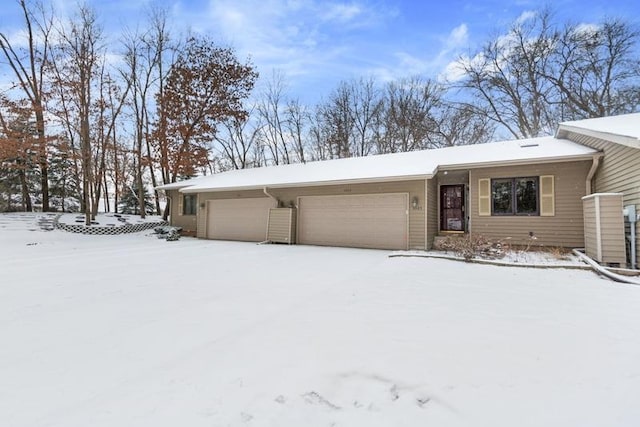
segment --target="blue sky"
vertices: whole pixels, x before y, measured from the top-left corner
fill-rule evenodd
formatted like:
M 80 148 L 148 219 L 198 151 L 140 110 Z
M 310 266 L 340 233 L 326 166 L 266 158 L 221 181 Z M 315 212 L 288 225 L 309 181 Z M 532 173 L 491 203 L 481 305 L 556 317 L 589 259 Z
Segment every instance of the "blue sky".
M 233 46 L 241 59 L 249 58 L 258 67 L 263 83 L 276 69 L 285 76 L 289 94 L 307 103 L 315 103 L 330 92 L 342 80 L 361 77 L 372 77 L 381 82 L 417 74 L 427 77 L 446 75 L 447 66 L 459 56 L 470 52 L 489 37 L 503 32 L 508 24 L 540 8 L 545 2 L 518 0 L 509 2 L 490 0 L 411 1 L 403 0 L 179 0 L 88 0 L 95 9 L 107 33 L 116 40 L 123 25 L 133 28 L 144 19 L 145 11 L 152 4 L 167 8 L 175 34 L 186 31 L 209 32 L 222 43 Z M 550 4 L 560 21 L 570 20 L 576 23 L 594 23 L 605 17 L 622 17 L 638 25 L 640 17 L 640 2 L 636 0 L 556 0 Z M 5 2 L 0 19 L 0 31 L 11 33 L 17 31 L 20 17 L 17 1 Z M 77 2 L 65 0 L 51 0 L 61 16 L 71 14 Z

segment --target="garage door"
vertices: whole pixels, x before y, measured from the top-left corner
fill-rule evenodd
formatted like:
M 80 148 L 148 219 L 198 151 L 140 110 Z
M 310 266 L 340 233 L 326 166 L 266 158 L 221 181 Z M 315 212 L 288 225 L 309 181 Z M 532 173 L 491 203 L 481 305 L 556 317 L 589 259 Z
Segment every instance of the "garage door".
M 269 198 L 246 198 L 244 199 L 228 199 L 212 200 L 208 201 L 207 232 L 207 238 L 225 240 L 256 241 L 265 241 L 266 235 L 269 208 L 275 207 L 274 201 Z
M 377 194 L 375 195 L 322 196 L 313 196 L 299 197 L 299 209 L 298 242 L 304 244 L 369 248 L 392 249 L 408 249 L 408 194 Z

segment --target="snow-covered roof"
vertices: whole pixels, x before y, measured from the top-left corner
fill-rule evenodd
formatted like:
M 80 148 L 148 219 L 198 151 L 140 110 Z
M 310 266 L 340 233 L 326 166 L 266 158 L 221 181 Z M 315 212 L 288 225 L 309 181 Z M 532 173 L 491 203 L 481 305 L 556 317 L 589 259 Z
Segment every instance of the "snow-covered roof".
M 563 132 L 568 130 L 591 135 L 606 139 L 640 148 L 640 113 L 634 113 L 621 115 L 564 122 L 559 125 L 558 136 L 564 136 Z
M 497 142 L 475 145 L 459 146 L 436 149 L 314 162 L 228 171 L 161 187 L 163 189 L 178 189 L 185 193 L 247 189 L 258 189 L 267 187 L 307 186 L 346 183 L 432 178 L 439 170 L 481 167 L 499 165 L 533 163 L 589 158 L 598 151 L 573 142 L 548 136 L 529 139 Z
M 202 176 L 193 178 L 186 180 L 181 181 L 162 185 L 155 187 L 156 189 L 169 190 L 181 189 L 187 187 L 191 186 L 198 183 L 199 181 L 204 180 L 211 176 Z

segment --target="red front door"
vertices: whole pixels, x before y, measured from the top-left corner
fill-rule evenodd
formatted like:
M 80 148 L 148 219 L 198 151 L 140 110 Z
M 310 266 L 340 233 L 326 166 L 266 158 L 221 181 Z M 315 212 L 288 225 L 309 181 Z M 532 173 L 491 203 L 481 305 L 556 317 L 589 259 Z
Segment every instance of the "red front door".
M 465 198 L 464 191 L 465 186 L 463 185 L 444 185 L 440 187 L 440 231 L 465 231 L 465 209 L 464 202 Z

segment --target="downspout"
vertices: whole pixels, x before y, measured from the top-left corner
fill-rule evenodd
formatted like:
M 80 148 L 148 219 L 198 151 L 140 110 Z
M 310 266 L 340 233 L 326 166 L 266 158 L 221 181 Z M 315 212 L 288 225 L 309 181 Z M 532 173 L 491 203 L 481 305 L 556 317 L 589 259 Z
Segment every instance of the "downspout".
M 276 207 L 279 207 L 279 200 L 274 196 L 268 192 L 268 188 L 266 187 L 267 186 L 263 187 L 263 193 L 267 196 L 269 197 L 276 202 Z
M 279 207 L 279 200 L 274 196 L 268 192 L 268 188 L 266 186 L 264 187 L 263 188 L 263 193 L 274 201 L 275 201 L 276 207 Z M 259 243 L 259 244 L 263 244 L 270 243 L 268 236 L 269 234 L 270 219 L 270 215 L 269 213 L 269 218 L 267 221 L 267 227 L 265 235 L 265 239 L 264 241 Z
M 586 195 L 589 195 L 593 193 L 592 185 L 592 181 L 599 166 L 600 160 L 603 157 L 604 153 L 598 153 L 593 156 L 592 164 L 587 176 L 586 181 Z

